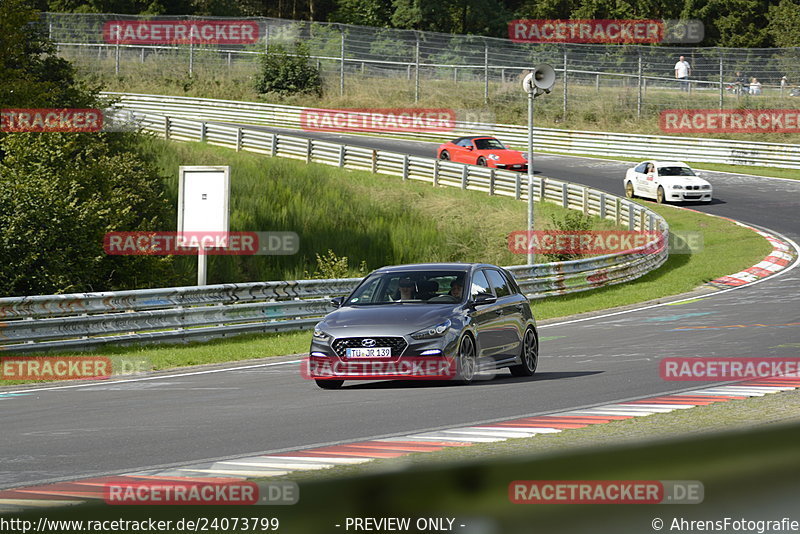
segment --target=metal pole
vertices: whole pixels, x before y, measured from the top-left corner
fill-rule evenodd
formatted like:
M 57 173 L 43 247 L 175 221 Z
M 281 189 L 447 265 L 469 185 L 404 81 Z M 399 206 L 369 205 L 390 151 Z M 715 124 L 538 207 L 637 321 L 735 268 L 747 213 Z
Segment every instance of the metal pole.
M 720 54 L 719 65 L 719 109 L 722 110 L 724 106 L 724 102 L 723 71 L 723 59 L 722 54 Z
M 120 73 L 120 54 L 119 33 L 117 36 L 115 50 L 115 74 L 118 76 Z
M 193 34 L 189 42 L 189 77 L 193 77 L 193 65 L 194 55 L 193 38 Z
M 528 181 L 528 238 L 527 243 L 528 247 L 527 262 L 528 266 L 534 264 L 534 253 L 531 244 L 533 235 L 534 221 L 534 203 L 533 180 L 534 176 L 533 165 L 533 133 L 534 99 L 535 90 L 528 92 L 528 165 L 527 169 Z
M 485 41 L 484 46 L 485 50 L 484 59 L 484 77 L 485 81 L 484 88 L 484 102 L 488 104 L 489 98 L 489 81 L 488 58 L 488 45 Z
M 344 96 L 345 76 L 344 68 L 345 58 L 345 35 L 344 30 L 345 29 L 341 28 L 341 42 L 340 65 L 340 96 Z
M 265 52 L 267 53 L 269 52 L 269 48 L 270 30 L 269 23 L 266 24 L 265 33 Z
M 198 248 L 198 279 L 197 286 L 203 286 L 207 285 L 207 256 L 205 253 L 204 248 L 200 247 L 202 248 Z
M 568 65 L 568 53 L 565 45 L 563 53 L 563 64 L 564 68 L 563 83 L 563 118 L 565 121 L 566 117 L 568 108 L 568 75 L 567 71 Z
M 420 66 L 420 46 L 419 35 L 416 33 L 415 58 L 415 103 L 419 101 L 420 83 L 420 74 L 419 70 Z
M 637 119 L 641 119 L 642 99 L 643 82 L 642 77 L 642 63 L 641 48 L 637 46 L 638 56 L 638 61 L 637 80 L 638 84 L 637 107 Z

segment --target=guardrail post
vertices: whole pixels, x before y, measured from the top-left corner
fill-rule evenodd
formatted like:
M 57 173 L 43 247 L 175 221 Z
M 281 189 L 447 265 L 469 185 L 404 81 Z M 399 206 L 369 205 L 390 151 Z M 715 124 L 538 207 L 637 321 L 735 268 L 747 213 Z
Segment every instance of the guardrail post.
M 569 207 L 569 197 L 568 184 L 563 182 L 562 187 L 562 207 L 568 209 Z
M 375 174 L 377 173 L 378 157 L 378 155 L 377 150 L 372 150 L 372 154 L 371 169 L 372 173 Z
M 635 230 L 635 225 L 636 221 L 635 214 L 635 207 L 633 203 L 628 203 L 628 229 L 631 231 Z
M 164 118 L 164 134 L 165 140 L 169 140 L 170 138 L 170 119 L 167 115 Z
M 518 172 L 515 177 L 515 199 L 520 201 L 521 197 L 521 178 Z
M 406 153 L 403 158 L 402 177 L 403 181 L 408 180 L 409 166 L 409 157 Z
M 546 179 L 547 178 L 543 177 L 540 180 L 540 202 L 544 203 L 546 196 Z
M 271 156 L 276 156 L 278 151 L 278 146 L 279 138 L 278 134 L 273 133 L 272 135 L 271 144 Z
M 145 60 L 145 49 L 143 46 L 140 50 L 140 63 L 142 63 L 143 64 Z
M 461 188 L 463 189 L 467 189 L 468 183 L 468 168 L 465 164 L 462 167 L 462 173 Z
M 654 229 L 655 224 L 655 220 L 654 216 L 651 212 L 648 217 L 648 223 L 647 227 L 648 231 L 653 231 Z
M 588 215 L 589 209 L 589 191 L 586 187 L 582 188 L 582 201 L 583 199 L 582 206 L 582 210 L 585 215 Z
M 338 164 L 339 168 L 343 168 L 345 165 L 345 147 L 344 145 L 340 145 L 339 152 Z
M 495 169 L 491 167 L 490 172 L 490 173 L 489 195 L 492 196 L 494 195 L 495 185 Z
M 201 121 L 200 126 L 200 142 L 205 142 L 206 138 L 206 123 Z
M 312 160 L 313 140 L 309 138 L 307 139 L 306 156 L 306 163 L 310 163 Z
M 596 75 L 595 84 L 596 92 L 599 93 L 600 91 L 600 74 L 598 74 Z
M 644 231 L 646 227 L 646 221 L 647 215 L 646 211 L 644 209 L 640 210 L 640 231 Z
M 455 65 L 453 69 L 454 73 L 454 83 L 458 83 L 458 67 L 456 66 Z
M 621 212 L 621 199 L 617 197 L 615 200 L 615 223 L 617 226 L 621 225 L 621 219 L 622 221 Z
M 434 159 L 433 168 L 433 187 L 438 186 L 439 174 L 439 161 L 438 159 Z
M 599 216 L 602 220 L 606 218 L 606 197 L 605 193 L 600 192 L 599 205 Z
M 243 130 L 240 126 L 240 128 L 237 128 L 236 145 L 236 152 L 241 151 L 242 146 L 243 134 Z

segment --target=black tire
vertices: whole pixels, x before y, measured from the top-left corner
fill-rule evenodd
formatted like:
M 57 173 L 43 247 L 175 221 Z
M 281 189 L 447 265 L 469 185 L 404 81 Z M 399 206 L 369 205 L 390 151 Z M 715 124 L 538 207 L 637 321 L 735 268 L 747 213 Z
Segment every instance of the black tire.
M 335 390 L 341 388 L 345 380 L 320 379 L 316 379 L 315 381 L 318 387 L 327 390 Z
M 657 203 L 661 204 L 665 203 L 665 194 L 664 190 L 662 186 L 658 186 L 656 198 Z
M 635 198 L 634 188 L 632 182 L 628 181 L 625 185 L 625 189 L 626 197 L 631 199 Z
M 440 153 L 439 158 L 439 159 L 444 160 L 450 160 L 450 156 L 448 151 L 446 150 L 444 150 Z
M 521 364 L 510 367 L 511 375 L 518 377 L 534 376 L 538 363 L 538 340 L 533 328 L 529 327 L 526 331 L 522 342 Z
M 465 385 L 472 383 L 477 373 L 477 360 L 475 343 L 473 338 L 468 334 L 463 336 L 459 344 L 457 360 L 456 377 L 457 383 Z
M 485 158 L 481 156 L 481 157 L 478 158 L 476 164 L 480 166 L 487 166 L 487 162 Z

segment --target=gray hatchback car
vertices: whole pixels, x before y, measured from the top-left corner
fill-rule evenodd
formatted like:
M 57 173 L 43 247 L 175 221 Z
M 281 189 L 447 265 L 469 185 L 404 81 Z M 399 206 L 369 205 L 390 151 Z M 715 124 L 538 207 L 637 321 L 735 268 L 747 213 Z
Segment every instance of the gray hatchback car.
M 453 379 L 465 384 L 473 381 L 479 370 L 509 367 L 514 376 L 530 376 L 535 373 L 538 361 L 538 333 L 528 300 L 522 293 L 513 276 L 506 270 L 490 264 L 432 263 L 383 267 L 366 276 L 349 296 L 332 299 L 332 305 L 337 308 L 315 326 L 308 361 L 307 376 L 324 389 L 337 389 L 347 380 L 406 379 Z

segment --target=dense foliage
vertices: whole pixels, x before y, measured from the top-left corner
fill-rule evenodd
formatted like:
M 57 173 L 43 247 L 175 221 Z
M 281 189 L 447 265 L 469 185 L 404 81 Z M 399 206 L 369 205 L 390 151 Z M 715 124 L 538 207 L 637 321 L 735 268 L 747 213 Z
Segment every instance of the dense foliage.
M 0 133 L 0 296 L 131 288 L 163 283 L 168 273 L 169 260 L 153 257 L 107 256 L 102 249 L 105 232 L 162 229 L 167 211 L 162 178 L 140 147 L 138 136 L 133 133 Z M 23 0 L 2 0 L 0 9 L 0 108 L 88 108 L 101 106 L 96 91 L 77 81 L 73 66 L 54 55 L 54 49 L 37 26 L 39 15 Z
M 280 94 L 310 93 L 322 96 L 322 77 L 319 69 L 310 62 L 308 48 L 299 42 L 295 45 L 293 53 L 289 53 L 282 45 L 270 45 L 268 53 L 262 56 L 261 70 L 256 82 L 256 90 L 260 93 L 268 93 L 272 92 Z
M 706 29 L 705 46 L 742 47 L 800 46 L 800 0 L 677 0 L 397 0 L 239 0 L 36 0 L 41 10 L 107 13 L 183 14 L 231 16 L 262 16 L 317 21 L 327 21 L 381 27 L 423 30 L 502 37 L 507 36 L 506 23 L 516 18 L 678 19 L 683 18 L 701 19 Z

